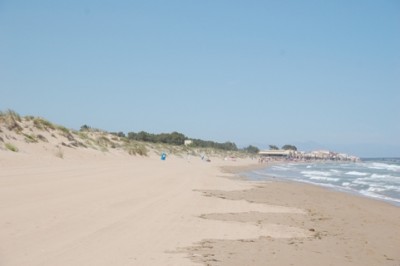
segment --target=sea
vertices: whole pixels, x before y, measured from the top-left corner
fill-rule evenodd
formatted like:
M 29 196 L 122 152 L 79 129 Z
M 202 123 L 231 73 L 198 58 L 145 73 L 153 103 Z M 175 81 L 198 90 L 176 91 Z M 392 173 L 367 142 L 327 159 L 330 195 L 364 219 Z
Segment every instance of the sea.
M 266 168 L 244 173 L 250 180 L 259 181 L 277 179 L 296 181 L 322 186 L 345 192 L 361 195 L 372 198 L 385 201 L 400 207 L 400 158 L 371 158 L 363 159 L 359 162 L 309 162 L 293 163 L 289 162 L 275 165 Z

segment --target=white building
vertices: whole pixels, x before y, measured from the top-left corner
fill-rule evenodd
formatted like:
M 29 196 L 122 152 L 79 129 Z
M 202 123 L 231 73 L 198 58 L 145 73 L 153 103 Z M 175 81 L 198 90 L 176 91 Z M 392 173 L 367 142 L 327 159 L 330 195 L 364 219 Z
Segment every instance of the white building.
M 184 143 L 185 146 L 188 146 L 194 143 L 193 142 L 192 140 L 185 140 Z

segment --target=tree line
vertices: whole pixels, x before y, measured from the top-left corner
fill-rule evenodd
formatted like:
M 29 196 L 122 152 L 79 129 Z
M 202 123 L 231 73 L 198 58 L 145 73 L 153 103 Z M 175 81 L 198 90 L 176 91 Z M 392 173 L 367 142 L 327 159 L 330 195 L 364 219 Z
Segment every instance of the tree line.
M 290 150 L 297 151 L 297 147 L 293 145 L 285 144 L 287 145 L 282 146 L 281 150 L 282 149 L 283 150 Z M 279 147 L 275 145 L 269 145 L 270 150 L 279 150 Z
M 192 139 L 192 144 L 189 145 L 193 147 L 194 147 L 213 148 L 230 151 L 235 151 L 239 150 L 236 145 L 235 143 L 231 142 L 227 141 L 229 142 L 220 143 L 212 141 L 207 141 L 199 139 Z
M 198 139 L 191 139 L 187 137 L 183 134 L 178 132 L 166 133 L 156 134 L 150 133 L 143 131 L 137 133 L 133 132 L 129 132 L 126 137 L 130 140 L 142 141 L 147 142 L 158 143 L 162 143 L 174 145 L 184 145 L 186 140 L 190 140 L 193 142 L 188 146 L 194 147 L 213 148 L 230 151 L 235 151 L 239 150 L 234 142 L 227 142 L 221 143 L 213 141 Z
M 132 140 L 148 142 L 157 143 L 162 143 L 176 145 L 184 145 L 184 143 L 187 138 L 184 134 L 176 132 L 168 133 L 154 134 L 143 131 L 141 131 L 137 133 L 133 132 L 129 132 L 127 136 L 128 139 Z
M 192 147 L 207 148 L 212 148 L 219 149 L 227 151 L 239 151 L 239 150 L 255 154 L 259 152 L 259 150 L 257 147 L 250 145 L 240 150 L 235 143 L 229 141 L 222 143 L 217 142 L 208 140 L 197 139 L 193 139 L 189 138 L 183 134 L 178 132 L 155 134 L 142 131 L 139 132 L 130 132 L 126 135 L 122 132 L 112 132 L 111 134 L 115 135 L 122 138 L 126 138 L 129 140 L 141 141 L 146 142 L 157 143 L 161 143 L 180 146 L 185 144 L 185 140 L 190 140 L 193 142 L 188 146 Z M 83 125 L 80 130 L 83 131 L 89 131 L 93 129 L 86 125 Z

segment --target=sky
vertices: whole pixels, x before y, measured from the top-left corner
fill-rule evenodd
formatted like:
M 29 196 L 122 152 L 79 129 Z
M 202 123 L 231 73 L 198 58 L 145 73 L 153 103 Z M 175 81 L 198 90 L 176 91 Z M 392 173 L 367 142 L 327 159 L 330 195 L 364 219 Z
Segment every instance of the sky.
M 271 145 L 292 144 L 303 150 L 323 148 L 364 157 L 400 157 L 400 0 L 370 0 L 240 1 L 229 0 L 133 1 L 40 1 L 0 0 L 0 110 L 12 109 L 22 115 L 41 116 L 55 123 L 77 130 L 84 124 L 109 131 L 135 132 L 144 131 L 155 133 L 178 131 L 189 137 L 222 142 L 233 141 L 240 147 L 252 144 L 264 149 Z

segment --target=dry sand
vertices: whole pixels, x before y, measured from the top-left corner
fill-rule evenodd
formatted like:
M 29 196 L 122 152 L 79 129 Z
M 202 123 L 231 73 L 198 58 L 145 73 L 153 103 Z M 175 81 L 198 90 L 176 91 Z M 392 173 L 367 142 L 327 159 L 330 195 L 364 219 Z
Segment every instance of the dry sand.
M 248 158 L 234 162 L 211 158 L 211 163 L 204 162 L 199 157 L 185 158 L 170 156 L 164 162 L 154 155 L 148 157 L 130 156 L 124 153 L 104 153 L 82 149 L 65 149 L 63 159 L 36 151 L 14 153 L 0 149 L 0 265 L 200 265 L 293 265 L 400 265 L 400 208 L 380 202 L 295 183 L 255 183 L 233 178 L 231 173 L 221 170 L 221 166 L 244 166 L 255 163 Z

